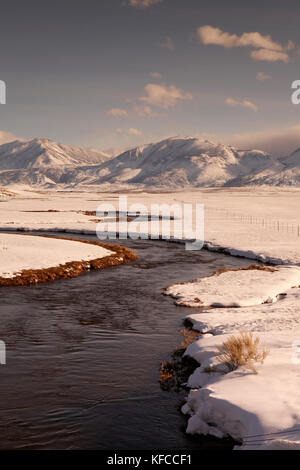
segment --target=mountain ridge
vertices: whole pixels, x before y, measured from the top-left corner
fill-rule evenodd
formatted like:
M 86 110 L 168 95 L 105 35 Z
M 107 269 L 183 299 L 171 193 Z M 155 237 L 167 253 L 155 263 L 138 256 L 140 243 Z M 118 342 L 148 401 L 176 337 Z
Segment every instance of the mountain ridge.
M 266 152 L 253 149 L 241 150 L 231 146 L 189 136 L 174 136 L 160 141 L 135 147 L 112 157 L 98 150 L 81 148 L 58 143 L 49 139 L 37 138 L 29 140 L 18 140 L 0 145 L 0 185 L 5 186 L 18 184 L 48 188 L 62 187 L 69 188 L 96 186 L 114 187 L 171 189 L 265 185 L 274 186 L 300 186 L 300 149 L 296 149 L 292 154 L 287 157 L 276 159 Z

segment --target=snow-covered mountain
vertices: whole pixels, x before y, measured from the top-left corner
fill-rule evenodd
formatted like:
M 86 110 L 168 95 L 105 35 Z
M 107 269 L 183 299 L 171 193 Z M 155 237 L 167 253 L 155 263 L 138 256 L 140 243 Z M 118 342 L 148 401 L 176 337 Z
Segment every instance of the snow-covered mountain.
M 92 172 L 88 171 L 84 182 L 91 184 L 102 184 L 106 183 L 119 184 L 143 185 L 148 186 L 176 188 L 192 186 L 193 187 L 223 186 L 250 173 L 254 175 L 265 169 L 276 165 L 276 161 L 267 153 L 257 150 L 240 151 L 230 146 L 218 144 L 206 140 L 189 137 L 173 137 L 156 143 L 143 146 L 127 151 L 119 156 L 104 163 L 97 168 L 93 168 Z
M 238 180 L 231 182 L 231 185 L 241 186 L 254 185 L 260 186 L 264 185 L 282 187 L 287 186 L 296 187 L 300 187 L 300 149 L 298 149 L 286 157 L 280 158 L 270 167 L 254 175 L 250 174 Z
M 0 183 L 5 185 L 18 183 L 32 185 L 54 185 L 59 182 L 63 183 L 68 180 L 68 174 L 78 167 L 85 165 L 91 166 L 100 164 L 109 159 L 109 155 L 97 150 L 80 148 L 57 143 L 48 139 L 31 139 L 33 140 L 23 141 L 19 140 L 0 145 Z
M 23 141 L 19 140 L 7 143 L 0 146 L 0 170 L 14 169 L 55 167 L 58 166 L 76 166 L 88 164 L 98 164 L 108 159 L 108 155 L 96 150 L 91 149 L 87 149 L 60 144 L 48 139 L 33 139 L 28 141 Z
M 239 150 L 231 146 L 219 144 L 207 140 L 190 137 L 172 137 L 159 142 L 138 147 L 127 151 L 116 157 L 112 158 L 106 154 L 96 150 L 78 148 L 56 143 L 47 139 L 35 139 L 27 141 L 14 141 L 0 146 L 0 186 L 20 184 L 48 188 L 62 187 L 66 189 L 99 185 L 117 188 L 142 188 L 175 189 L 199 187 L 244 186 L 252 185 L 300 186 L 300 148 L 288 157 L 276 159 L 261 150 Z

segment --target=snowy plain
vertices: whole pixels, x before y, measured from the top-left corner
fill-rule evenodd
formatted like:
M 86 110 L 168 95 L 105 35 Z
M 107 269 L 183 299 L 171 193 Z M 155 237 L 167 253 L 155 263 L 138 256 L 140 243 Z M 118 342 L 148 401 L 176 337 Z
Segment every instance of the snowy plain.
M 172 285 L 166 289 L 165 293 L 172 296 L 176 299 L 176 304 L 191 307 L 247 307 L 259 304 L 275 302 L 280 294 L 290 288 L 300 285 L 300 267 L 284 266 L 280 266 L 274 269 L 269 268 L 263 269 L 243 269 L 233 270 L 208 277 L 198 279 L 192 282 Z

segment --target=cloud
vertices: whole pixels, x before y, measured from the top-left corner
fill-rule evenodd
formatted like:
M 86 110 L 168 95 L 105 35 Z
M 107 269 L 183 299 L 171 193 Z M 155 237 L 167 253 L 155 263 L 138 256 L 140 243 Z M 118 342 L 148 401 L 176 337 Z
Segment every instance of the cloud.
M 192 95 L 181 90 L 173 85 L 159 84 L 147 84 L 144 89 L 145 89 L 146 95 L 139 98 L 139 100 L 147 104 L 165 109 L 175 106 L 179 100 L 192 100 Z
M 0 130 L 0 145 L 6 143 L 17 140 L 24 140 L 19 138 L 14 134 L 6 131 Z
M 164 41 L 160 43 L 160 47 L 163 48 L 171 50 L 174 50 L 174 44 L 172 38 L 168 36 L 165 41 Z
M 235 34 L 231 34 L 224 32 L 220 29 L 212 26 L 206 25 L 207 26 L 202 26 L 197 29 L 197 33 L 198 37 L 203 44 L 208 45 L 217 45 L 222 46 L 226 48 L 239 47 L 248 47 L 261 48 L 275 50 L 280 51 L 284 49 L 281 44 L 272 40 L 271 36 L 269 35 L 264 36 L 257 32 L 244 33 L 240 36 Z
M 271 75 L 266 74 L 263 72 L 258 72 L 256 76 L 256 79 L 260 81 L 264 81 L 272 78 Z
M 300 122 L 299 124 L 284 128 L 272 129 L 268 129 L 256 132 L 235 134 L 224 136 L 220 139 L 225 143 L 232 145 L 242 149 L 251 149 L 255 148 L 263 150 L 277 157 L 280 157 L 288 155 L 296 149 L 300 147 Z
M 140 8 L 142 9 L 147 8 L 151 6 L 159 3 L 163 1 L 164 0 L 129 0 L 129 5 L 136 8 Z
M 289 55 L 285 52 L 281 52 L 273 50 L 264 49 L 261 49 L 257 50 L 251 51 L 250 56 L 253 60 L 260 61 L 277 62 L 281 61 L 285 63 L 286 63 L 290 62 L 290 58 Z
M 152 117 L 156 116 L 156 112 L 155 114 L 150 107 L 151 106 L 145 105 L 134 104 L 134 110 L 136 113 L 137 114 L 142 117 Z
M 142 135 L 142 132 L 139 130 L 135 128 L 131 128 L 125 129 L 121 128 L 117 128 L 116 131 L 116 133 L 120 134 L 131 135 L 139 136 Z
M 109 110 L 108 109 L 107 114 L 116 118 L 125 117 L 129 115 L 125 109 L 117 108 L 113 108 Z
M 142 132 L 139 130 L 135 128 L 129 128 L 128 131 L 127 131 L 129 135 L 142 135 Z
M 225 48 L 244 47 L 250 47 L 256 50 L 250 52 L 250 56 L 253 60 L 274 62 L 281 61 L 285 63 L 289 62 L 290 58 L 287 52 L 295 48 L 295 44 L 289 40 L 286 46 L 284 46 L 278 42 L 274 41 L 270 35 L 263 35 L 258 32 L 243 33 L 239 36 L 235 34 L 231 34 L 220 29 L 209 25 L 202 26 L 197 29 L 197 36 L 201 43 L 205 45 L 217 45 Z
M 151 72 L 150 75 L 154 78 L 162 78 L 162 75 L 160 73 L 156 72 Z
M 244 100 L 240 101 L 233 99 L 229 97 L 225 100 L 225 104 L 232 107 L 243 107 L 248 108 L 256 112 L 258 111 L 258 107 L 252 102 L 248 100 Z

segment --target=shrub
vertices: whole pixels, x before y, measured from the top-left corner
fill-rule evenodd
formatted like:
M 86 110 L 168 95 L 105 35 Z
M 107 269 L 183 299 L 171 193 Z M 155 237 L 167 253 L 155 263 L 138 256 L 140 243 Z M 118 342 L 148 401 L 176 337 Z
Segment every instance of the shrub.
M 252 332 L 247 332 L 241 331 L 239 336 L 231 336 L 220 346 L 218 346 L 218 350 L 221 354 L 217 356 L 218 361 L 226 364 L 230 370 L 234 370 L 241 366 L 251 369 L 255 374 L 257 372 L 254 366 L 255 362 L 263 363 L 269 352 L 266 348 L 260 348 L 260 340 L 258 337 L 254 337 Z

